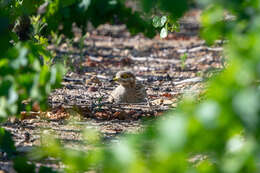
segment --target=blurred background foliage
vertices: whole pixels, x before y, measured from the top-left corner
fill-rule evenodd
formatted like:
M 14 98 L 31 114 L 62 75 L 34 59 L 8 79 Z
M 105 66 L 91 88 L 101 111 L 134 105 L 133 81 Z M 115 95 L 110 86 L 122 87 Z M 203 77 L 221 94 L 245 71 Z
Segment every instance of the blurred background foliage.
M 25 109 L 30 110 L 30 105 L 24 108 L 22 101 L 29 98 L 39 103 L 42 108 L 46 107 L 46 98 L 51 89 L 58 86 L 65 71 L 62 65 L 50 63 L 53 56 L 46 48 L 46 37 L 51 33 L 62 33 L 72 37 L 71 27 L 74 22 L 84 31 L 89 20 L 94 26 L 107 22 L 114 23 L 122 22 L 126 24 L 132 35 L 141 32 L 150 37 L 156 35 L 153 26 L 165 28 L 161 36 L 166 36 L 169 29 L 168 24 L 174 24 L 194 3 L 204 10 L 201 19 L 202 24 L 201 35 L 210 45 L 219 38 L 227 40 L 224 53 L 227 62 L 226 69 L 211 79 L 204 99 L 200 102 L 196 101 L 196 97 L 185 97 L 176 110 L 170 110 L 159 120 L 140 134 L 123 136 L 118 144 L 103 146 L 95 132 L 87 131 L 83 133 L 87 144 L 92 145 L 94 149 L 87 151 L 81 151 L 64 148 L 57 140 L 47 135 L 42 136 L 43 141 L 48 141 L 29 155 L 32 162 L 27 162 L 27 158 L 15 156 L 15 148 L 10 135 L 6 130 L 0 128 L 0 150 L 4 152 L 14 160 L 14 168 L 19 172 L 26 170 L 33 172 L 35 168 L 33 161 L 52 156 L 60 160 L 66 165 L 65 172 L 82 172 L 92 170 L 99 172 L 204 172 L 251 173 L 260 171 L 260 132 L 259 127 L 260 119 L 260 89 L 259 85 L 260 67 L 260 0 L 245 0 L 235 1 L 213 0 L 182 1 L 174 0 L 139 0 L 140 11 L 135 11 L 125 5 L 125 0 L 39 0 L 35 1 L 23 0 L 0 0 L 0 7 L 0 121 L 4 121 L 9 115 L 14 115 Z M 153 22 L 143 14 L 153 13 L 155 9 L 159 9 L 162 15 L 154 16 Z M 39 172 L 52 172 L 49 168 L 41 167 Z M 227 19 L 228 14 L 233 15 L 232 19 Z

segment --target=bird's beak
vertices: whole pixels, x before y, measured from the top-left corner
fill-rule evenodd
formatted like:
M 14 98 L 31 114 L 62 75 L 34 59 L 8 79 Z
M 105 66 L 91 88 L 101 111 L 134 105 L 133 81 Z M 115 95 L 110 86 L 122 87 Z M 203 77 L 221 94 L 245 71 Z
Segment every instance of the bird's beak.
M 113 81 L 118 81 L 118 79 L 119 78 L 115 77 L 114 76 Z

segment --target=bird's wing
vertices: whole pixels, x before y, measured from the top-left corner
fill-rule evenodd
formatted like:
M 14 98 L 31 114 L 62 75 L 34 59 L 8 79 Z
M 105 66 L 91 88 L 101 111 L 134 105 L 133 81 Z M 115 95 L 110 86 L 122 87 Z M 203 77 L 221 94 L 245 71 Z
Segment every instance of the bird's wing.
M 136 97 L 140 99 L 140 100 L 144 100 L 147 96 L 146 90 L 144 86 L 145 85 L 140 84 L 142 83 L 137 83 L 136 86 Z

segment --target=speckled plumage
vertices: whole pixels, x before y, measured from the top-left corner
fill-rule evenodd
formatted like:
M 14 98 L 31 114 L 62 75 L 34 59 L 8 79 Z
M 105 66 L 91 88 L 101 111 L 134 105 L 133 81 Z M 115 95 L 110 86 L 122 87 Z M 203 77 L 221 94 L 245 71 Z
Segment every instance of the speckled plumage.
M 136 82 L 136 80 L 135 76 L 132 72 L 126 71 L 121 71 L 116 74 L 116 80 L 120 85 L 112 91 L 112 92 L 109 99 L 110 101 L 118 103 L 136 103 L 145 102 L 145 99 L 147 96 L 146 90 L 142 84 Z

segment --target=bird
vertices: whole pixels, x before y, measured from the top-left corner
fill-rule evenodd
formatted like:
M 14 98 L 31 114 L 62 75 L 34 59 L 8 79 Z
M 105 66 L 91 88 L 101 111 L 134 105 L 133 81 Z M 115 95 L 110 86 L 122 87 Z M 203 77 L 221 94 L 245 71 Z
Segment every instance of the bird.
M 130 71 L 119 71 L 113 80 L 117 82 L 119 84 L 112 92 L 109 98 L 110 103 L 111 102 L 120 103 L 138 103 L 145 102 L 146 100 L 147 94 L 144 86 L 140 83 L 136 81 L 136 76 Z

